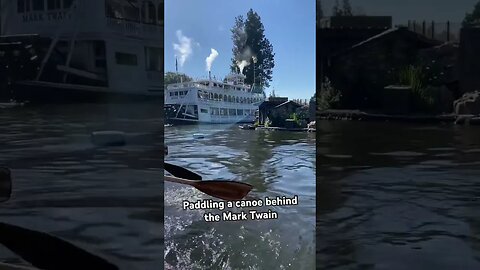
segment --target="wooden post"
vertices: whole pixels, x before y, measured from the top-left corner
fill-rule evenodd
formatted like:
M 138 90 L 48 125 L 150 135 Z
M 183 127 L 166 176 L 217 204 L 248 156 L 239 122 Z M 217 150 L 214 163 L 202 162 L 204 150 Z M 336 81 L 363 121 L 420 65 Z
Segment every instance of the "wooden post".
M 435 24 L 433 20 L 432 19 L 431 28 L 431 38 L 434 39 L 435 39 Z
M 447 21 L 447 42 L 451 41 L 450 40 L 450 21 Z

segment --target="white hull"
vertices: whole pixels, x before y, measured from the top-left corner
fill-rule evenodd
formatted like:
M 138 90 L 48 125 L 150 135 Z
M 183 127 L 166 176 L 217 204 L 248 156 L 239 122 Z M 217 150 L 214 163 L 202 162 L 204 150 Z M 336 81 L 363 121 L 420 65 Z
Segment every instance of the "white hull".
M 209 118 L 202 118 L 198 120 L 181 118 L 177 118 L 173 117 L 174 118 L 170 118 L 170 120 L 178 122 L 192 123 L 192 124 L 196 123 L 201 124 L 224 124 L 245 123 L 252 123 L 256 120 L 255 119 L 254 117 L 241 118 L 235 117 L 213 118 L 207 119 Z
M 251 123 L 255 122 L 259 106 L 264 100 L 264 94 L 253 92 L 249 87 L 243 84 L 243 75 L 237 74 L 228 76 L 225 82 L 208 80 L 202 80 L 168 85 L 165 95 L 165 104 L 167 121 L 190 123 L 226 124 L 239 123 Z

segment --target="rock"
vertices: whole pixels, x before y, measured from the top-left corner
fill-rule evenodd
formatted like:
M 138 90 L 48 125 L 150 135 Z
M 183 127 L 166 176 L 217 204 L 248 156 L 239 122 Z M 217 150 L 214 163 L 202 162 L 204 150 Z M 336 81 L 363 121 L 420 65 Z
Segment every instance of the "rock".
M 98 131 L 92 133 L 91 136 L 92 143 L 98 146 L 122 146 L 126 144 L 125 134 L 124 132 L 116 131 Z
M 204 134 L 196 133 L 198 134 L 193 134 L 193 138 L 196 139 L 204 139 L 205 137 L 205 135 Z
M 455 114 L 460 115 L 479 115 L 480 113 L 480 91 L 475 91 L 473 92 L 465 93 L 461 98 L 455 101 L 454 102 L 454 110 Z

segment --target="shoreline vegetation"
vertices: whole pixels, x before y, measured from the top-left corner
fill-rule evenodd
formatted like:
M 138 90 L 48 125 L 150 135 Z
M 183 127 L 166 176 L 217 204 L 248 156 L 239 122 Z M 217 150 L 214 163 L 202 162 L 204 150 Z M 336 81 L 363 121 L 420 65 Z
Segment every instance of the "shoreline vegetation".
M 431 28 L 427 29 L 425 20 L 419 32 L 415 21 L 393 26 L 391 16 L 363 16 L 353 15 L 346 6 L 342 11 L 337 4 L 331 17 L 321 16 L 318 33 L 321 39 L 320 74 L 317 102 L 317 119 L 326 120 L 396 121 L 418 123 L 447 123 L 480 125 L 480 80 L 477 73 L 480 57 L 477 49 L 480 42 L 480 1 L 478 1 L 472 12 L 467 14 L 464 20 L 454 32 L 450 32 L 450 22 L 447 23 L 446 39 L 442 38 L 443 34 L 437 35 L 433 21 Z
M 330 109 L 326 110 L 320 111 L 317 114 L 317 120 L 331 120 L 354 121 L 402 122 L 431 124 L 432 123 L 447 123 L 471 125 L 480 125 L 480 115 L 468 114 L 454 114 L 456 113 L 434 115 L 428 114 L 415 114 L 395 115 L 373 112 L 367 112 L 359 110 L 349 110 L 343 109 L 341 110 Z

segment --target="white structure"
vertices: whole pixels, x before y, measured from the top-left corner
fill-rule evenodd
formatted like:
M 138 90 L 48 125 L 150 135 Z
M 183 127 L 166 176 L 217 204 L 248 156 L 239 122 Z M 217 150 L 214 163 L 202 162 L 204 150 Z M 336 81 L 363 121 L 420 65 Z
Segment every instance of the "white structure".
M 28 59 L 36 60 L 38 65 L 32 76 L 19 78 L 15 84 L 20 86 L 17 94 L 25 98 L 53 98 L 73 96 L 80 99 L 89 96 L 111 96 L 146 97 L 150 99 L 154 96 L 163 97 L 163 32 L 164 10 L 163 0 L 0 0 L 1 8 L 1 34 L 4 41 L 21 44 L 21 49 L 31 47 L 27 53 L 33 54 Z
M 240 74 L 231 74 L 225 78 L 223 82 L 210 79 L 193 81 L 189 82 L 172 84 L 168 85 L 165 94 L 165 107 L 167 111 L 167 121 L 176 121 L 196 123 L 229 123 L 254 122 L 256 113 L 260 105 L 265 99 L 264 93 L 257 93 L 249 86 L 244 84 L 245 76 Z

